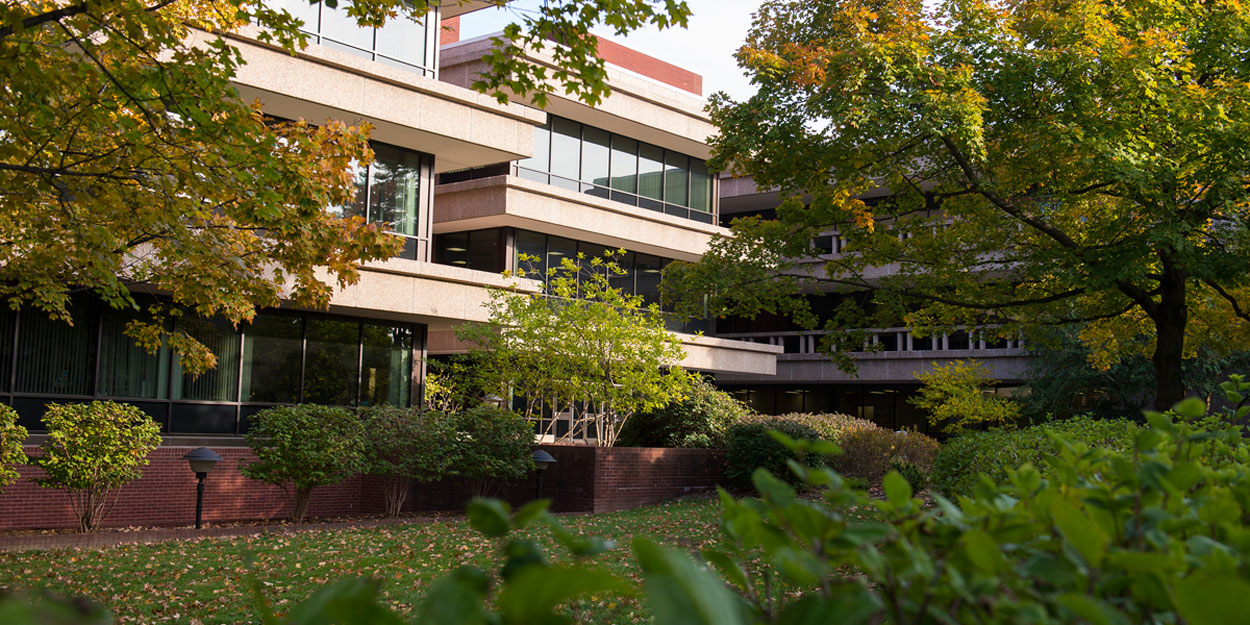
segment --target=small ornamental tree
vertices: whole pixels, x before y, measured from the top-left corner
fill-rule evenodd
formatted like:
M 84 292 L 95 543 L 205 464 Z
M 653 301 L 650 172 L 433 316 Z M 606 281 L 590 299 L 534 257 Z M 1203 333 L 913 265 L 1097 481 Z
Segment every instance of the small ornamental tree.
M 455 423 L 446 413 L 383 407 L 367 410 L 362 415 L 364 434 L 364 474 L 382 479 L 386 515 L 392 517 L 399 514 L 407 498 L 411 481 L 432 482 L 452 475 L 456 454 L 448 453 L 447 445 L 456 438 Z
M 688 385 L 688 374 L 677 365 L 685 355 L 679 339 L 665 328 L 665 315 L 656 304 L 646 305 L 642 296 L 625 293 L 611 285 L 614 279 L 627 273 L 614 262 L 621 252 L 607 251 L 603 257 L 588 258 L 579 253 L 577 261 L 567 258 L 547 272 L 545 294 L 527 294 L 503 290 L 493 290 L 489 304 L 490 323 L 458 327 L 458 337 L 475 345 L 471 352 L 482 390 L 503 398 L 513 394 L 525 398 L 524 416 L 534 420 L 544 413 L 573 415 L 573 425 L 563 437 L 571 437 L 594 430 L 593 437 L 599 446 L 612 446 L 626 421 L 636 412 L 660 408 L 683 397 Z M 554 435 L 555 418 L 551 420 L 546 433 Z
M 27 459 L 23 450 L 23 443 L 28 435 L 28 431 L 23 427 L 17 424 L 18 415 L 12 408 L 6 405 L 0 405 L 0 489 L 17 481 L 21 476 L 14 465 L 25 464 Z
M 50 404 L 43 418 L 47 431 L 47 440 L 40 448 L 40 456 L 32 458 L 32 463 L 44 470 L 46 476 L 35 480 L 41 487 L 65 489 L 69 496 L 72 508 L 79 521 L 79 531 L 89 532 L 105 519 L 116 502 L 118 489 L 128 482 L 141 477 L 141 467 L 148 464 L 147 454 L 160 445 L 159 425 L 136 406 L 105 401 L 97 401 L 86 404 Z
M 454 456 L 458 474 L 472 484 L 474 495 L 481 496 L 488 494 L 500 481 L 523 478 L 534 467 L 531 454 L 534 441 L 534 432 L 531 423 L 524 417 L 514 412 L 493 406 L 484 405 L 452 414 L 455 429 L 454 444 L 450 446 L 449 455 Z
M 721 448 L 725 445 L 727 432 L 732 425 L 752 415 L 749 407 L 703 378 L 693 376 L 686 397 L 661 408 L 640 413 L 634 416 L 624 425 L 616 442 L 617 446 L 644 447 L 693 448 Z
M 985 392 L 992 383 L 988 371 L 982 363 L 956 361 L 946 366 L 933 365 L 932 371 L 915 374 L 924 384 L 916 396 L 908 401 L 928 414 L 929 423 L 947 433 L 960 433 L 965 427 L 979 425 L 999 426 L 1015 424 L 1021 412 L 1017 403 L 1009 399 Z
M 341 481 L 360 471 L 364 463 L 363 429 L 359 418 L 349 409 L 309 404 L 266 409 L 253 416 L 245 439 L 258 460 L 240 462 L 240 473 L 251 479 L 279 486 L 290 496 L 290 488 L 294 489 L 292 521 L 303 522 L 313 488 Z

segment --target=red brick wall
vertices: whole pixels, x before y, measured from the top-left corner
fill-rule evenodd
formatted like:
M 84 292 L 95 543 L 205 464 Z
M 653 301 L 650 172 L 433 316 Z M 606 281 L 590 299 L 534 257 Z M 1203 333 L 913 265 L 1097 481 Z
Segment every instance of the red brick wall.
M 440 46 L 458 42 L 460 39 L 460 16 L 455 17 L 442 20 L 441 25 Z
M 702 96 L 702 79 L 700 75 L 600 37 L 598 41 L 598 56 L 606 62 L 643 75 L 699 96 Z
M 724 455 L 718 450 L 624 448 L 542 445 L 558 462 L 543 475 L 543 495 L 551 499 L 553 512 L 603 512 L 644 506 L 687 495 L 711 492 L 724 473 Z M 196 479 L 182 457 L 191 447 L 162 447 L 151 453 L 142 478 L 122 487 L 116 506 L 102 525 L 112 527 L 167 525 L 188 525 L 194 522 Z M 248 449 L 236 447 L 214 448 L 223 458 L 205 480 L 204 520 L 226 521 L 283 518 L 289 516 L 292 504 L 281 488 L 246 479 L 238 470 L 239 459 L 254 457 Z M 73 528 L 78 525 L 64 491 L 41 488 L 31 480 L 43 474 L 37 467 L 23 466 L 21 480 L 0 492 L 0 530 L 22 529 Z M 360 477 L 313 490 L 309 516 L 330 517 L 381 513 L 384 503 L 377 481 Z M 469 485 L 456 479 L 430 484 L 413 483 L 406 508 L 410 511 L 461 510 L 472 493 Z M 533 472 L 523 480 L 500 484 L 492 494 L 519 506 L 535 497 L 538 478 Z M 27 453 L 37 452 L 35 447 L 27 447 Z

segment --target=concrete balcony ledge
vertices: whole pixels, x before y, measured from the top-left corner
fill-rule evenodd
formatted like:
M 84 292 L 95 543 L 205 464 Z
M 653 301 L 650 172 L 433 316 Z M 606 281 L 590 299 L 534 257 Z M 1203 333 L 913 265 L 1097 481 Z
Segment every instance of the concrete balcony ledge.
M 623 248 L 680 260 L 697 261 L 707 249 L 714 235 L 729 233 L 728 229 L 650 210 L 509 175 L 504 175 L 440 185 L 435 189 L 434 233 L 456 232 L 508 226 L 537 231 L 616 248 Z

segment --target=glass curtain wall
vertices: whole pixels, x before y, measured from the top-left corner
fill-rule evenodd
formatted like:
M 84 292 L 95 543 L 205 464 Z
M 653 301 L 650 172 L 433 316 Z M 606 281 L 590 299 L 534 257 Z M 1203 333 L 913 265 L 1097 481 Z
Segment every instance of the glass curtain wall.
M 708 223 L 713 223 L 712 178 L 702 160 L 560 117 L 550 116 L 547 125 L 535 129 L 533 157 L 517 161 L 517 173 L 520 177 L 628 204 Z
M 430 176 L 431 162 L 429 157 L 418 152 L 376 142 L 370 142 L 375 156 L 373 163 L 356 166 L 356 196 L 351 205 L 329 208 L 330 212 L 347 217 L 358 216 L 369 222 L 379 224 L 392 232 L 409 238 L 410 242 L 400 256 L 417 259 L 417 245 L 411 240 L 421 238 L 421 210 L 422 178 Z
M 368 59 L 424 75 L 434 76 L 436 72 L 436 48 L 439 38 L 438 21 L 427 15 L 417 19 L 398 17 L 390 19 L 381 28 L 361 27 L 346 11 L 348 3 L 342 2 L 330 7 L 326 2 L 311 3 L 307 0 L 267 0 L 268 5 L 283 9 L 304 23 L 300 29 L 309 34 L 311 42 L 320 44 Z

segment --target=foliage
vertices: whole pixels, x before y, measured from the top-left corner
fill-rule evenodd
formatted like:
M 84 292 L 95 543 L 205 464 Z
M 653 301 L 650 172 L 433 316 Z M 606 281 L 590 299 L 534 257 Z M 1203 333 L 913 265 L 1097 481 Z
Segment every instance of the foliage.
M 456 436 L 442 450 L 452 456 L 457 475 L 471 482 L 476 495 L 485 494 L 501 481 L 523 478 L 534 467 L 531 455 L 534 438 L 533 423 L 517 413 L 490 405 L 483 405 L 448 415 Z
M 231 82 L 246 60 L 225 35 L 249 27 L 258 39 L 294 53 L 309 41 L 291 14 L 273 4 L 241 0 L 199 2 L 121 0 L 109 2 L 0 2 L 0 73 L 7 83 L 0 102 L 0 257 L 0 298 L 13 307 L 31 307 L 70 321 L 70 291 L 91 291 L 117 309 L 139 309 L 136 293 L 168 293 L 177 307 L 148 306 L 149 319 L 132 322 L 129 333 L 152 351 L 163 341 L 180 354 L 185 371 L 200 372 L 215 365 L 215 356 L 188 332 L 169 333 L 165 320 L 186 308 L 203 317 L 220 316 L 238 324 L 281 299 L 306 307 L 326 307 L 333 288 L 356 282 L 363 262 L 391 257 L 401 245 L 379 225 L 325 211 L 326 207 L 350 205 L 354 194 L 353 163 L 371 161 L 367 124 L 352 126 L 325 120 L 281 122 L 263 116 L 259 103 L 242 101 Z M 477 86 L 504 101 L 506 90 L 545 103 L 544 89 L 562 89 L 592 104 L 607 93 L 605 63 L 595 53 L 598 39 L 588 35 L 592 27 L 605 27 L 618 35 L 643 26 L 684 26 L 690 11 L 685 2 L 563 0 L 513 15 Z M 434 3 L 426 0 L 356 0 L 338 3 L 363 26 L 377 26 L 389 19 L 423 18 Z M 523 48 L 554 54 L 554 67 L 513 53 Z
M 922 492 L 928 488 L 929 480 L 929 476 L 927 471 L 911 461 L 901 458 L 895 458 L 889 461 L 888 471 L 898 473 L 907 483 L 914 493 L 918 493 Z
M 742 486 L 749 484 L 751 476 L 757 468 L 764 468 L 784 476 L 788 462 L 795 459 L 794 455 L 768 432 L 776 431 L 795 439 L 805 439 L 814 440 L 822 438 L 820 432 L 807 423 L 786 415 L 778 416 L 755 415 L 743 419 L 729 427 L 726 437 L 726 477 L 731 484 Z M 813 456 L 804 460 L 815 463 L 819 461 L 819 457 Z
M 1238 3 L 1204 5 L 1148 0 L 1083 0 L 1061 6 L 1047 0 L 946 0 L 929 8 L 919 0 L 772 0 L 762 4 L 738 60 L 758 91 L 743 103 L 713 95 L 710 109 L 721 134 L 713 138 L 713 167 L 751 176 L 760 189 L 778 189 L 783 199 L 775 220 L 738 219 L 731 234 L 718 238 L 698 265 L 677 265 L 666 272 L 667 290 L 689 309 L 709 306 L 713 314 L 785 313 L 807 328 L 819 323 L 804 295 L 818 290 L 871 291 L 871 307 L 850 298 L 824 327 L 833 333 L 821 346 L 836 353 L 863 346 L 863 329 L 897 317 L 926 334 L 977 326 L 990 337 L 1012 338 L 1057 324 L 1086 323 L 1082 338 L 1104 365 L 1130 353 L 1148 353 L 1155 367 L 1155 407 L 1166 408 L 1184 397 L 1181 361 L 1203 343 L 1221 351 L 1245 345 L 1250 325 L 1250 174 L 1244 165 L 1250 150 L 1250 65 L 1242 62 L 1250 45 L 1250 14 Z M 840 251 L 811 264 L 813 237 L 834 232 L 846 239 Z M 883 188 L 891 195 L 861 200 L 864 193 Z
M 625 272 L 614 261 L 623 251 L 608 251 L 601 257 L 563 258 L 560 265 L 547 270 L 545 294 L 531 294 L 513 290 L 493 290 L 489 304 L 490 322 L 457 327 L 457 337 L 474 345 L 471 352 L 475 374 L 484 390 L 502 398 L 517 394 L 525 399 L 525 417 L 535 419 L 544 414 L 573 414 L 573 425 L 561 438 L 570 438 L 591 429 L 597 445 L 612 446 L 626 421 L 637 412 L 660 408 L 683 396 L 689 375 L 677 365 L 685 355 L 679 339 L 665 328 L 665 316 L 655 304 L 645 306 L 643 296 L 624 293 L 611 285 L 613 278 Z M 554 435 L 556 420 L 551 419 L 546 433 Z
M 916 395 L 908 401 L 926 413 L 930 424 L 947 433 L 956 434 L 968 427 L 983 426 L 1002 426 L 1014 424 L 1019 418 L 1020 406 L 1012 400 L 992 394 L 993 380 L 989 378 L 988 368 L 982 363 L 975 361 L 956 361 L 944 366 L 933 363 L 931 371 L 917 372 L 916 376 L 923 384 Z
M 290 488 L 294 489 L 292 520 L 298 523 L 304 520 L 313 488 L 341 481 L 359 472 L 365 465 L 363 431 L 360 419 L 350 409 L 310 404 L 267 408 L 250 417 L 246 440 L 257 459 L 253 461 L 240 460 L 240 473 L 251 479 L 279 486 L 291 496 Z
M 935 488 L 950 497 L 971 492 L 979 481 L 979 476 L 984 475 L 996 483 L 1004 483 L 1010 471 L 1025 464 L 1031 464 L 1044 474 L 1050 469 L 1047 461 L 1059 453 L 1060 447 L 1052 437 L 1059 435 L 1068 441 L 1106 450 L 1116 453 L 1130 453 L 1139 430 L 1132 421 L 1117 419 L 1102 420 L 1079 416 L 1016 430 L 990 430 L 982 432 L 967 432 L 944 442 L 933 461 L 932 483 Z
M 843 452 L 831 460 L 830 465 L 846 477 L 859 479 L 871 486 L 880 485 L 894 462 L 905 462 L 926 473 L 932 469 L 934 459 L 940 447 L 937 441 L 921 433 L 904 431 L 900 432 L 876 427 L 850 429 L 835 441 Z
M 142 476 L 141 467 L 148 464 L 147 454 L 160 445 L 160 426 L 136 406 L 105 401 L 95 401 L 83 404 L 49 404 L 43 418 L 47 439 L 39 448 L 39 456 L 31 458 L 31 463 L 44 470 L 46 476 L 35 480 L 40 486 L 67 490 L 73 511 L 79 520 L 79 531 L 86 532 L 95 529 L 107 516 L 116 502 L 119 487 Z
M 17 424 L 18 416 L 15 410 L 7 405 L 0 405 L 0 490 L 20 479 L 20 474 L 15 465 L 25 464 L 28 460 L 22 448 L 28 436 L 27 429 Z
M 386 516 L 398 516 L 408 495 L 410 481 L 430 482 L 454 475 L 456 467 L 454 455 L 446 453 L 446 446 L 456 439 L 455 423 L 445 413 L 388 407 L 378 407 L 362 411 L 360 415 L 363 428 L 363 474 L 382 478 Z
M 750 409 L 732 396 L 700 377 L 693 376 L 685 397 L 661 408 L 634 415 L 623 427 L 616 442 L 616 446 L 635 447 L 706 448 L 724 448 L 727 430 L 734 424 L 749 416 Z
M 1091 352 L 1078 336 L 1078 327 L 1048 333 L 1029 343 L 1030 361 L 1026 391 L 1017 396 L 1024 417 L 1035 422 L 1046 419 L 1050 415 L 1065 417 L 1079 412 L 1098 418 L 1126 418 L 1139 420 L 1143 409 L 1149 405 L 1153 390 L 1153 364 L 1142 354 L 1129 354 L 1118 362 L 1102 367 L 1090 364 Z M 1210 401 L 1219 401 L 1221 396 L 1220 385 L 1231 371 L 1250 370 L 1250 352 L 1227 352 L 1203 345 L 1198 347 L 1192 357 L 1182 361 L 1187 395 L 1206 398 Z
M 864 429 L 882 429 L 870 420 L 839 413 L 787 413 L 777 416 L 778 419 L 795 421 L 812 428 L 818 435 L 819 439 L 839 443 L 846 432 Z

